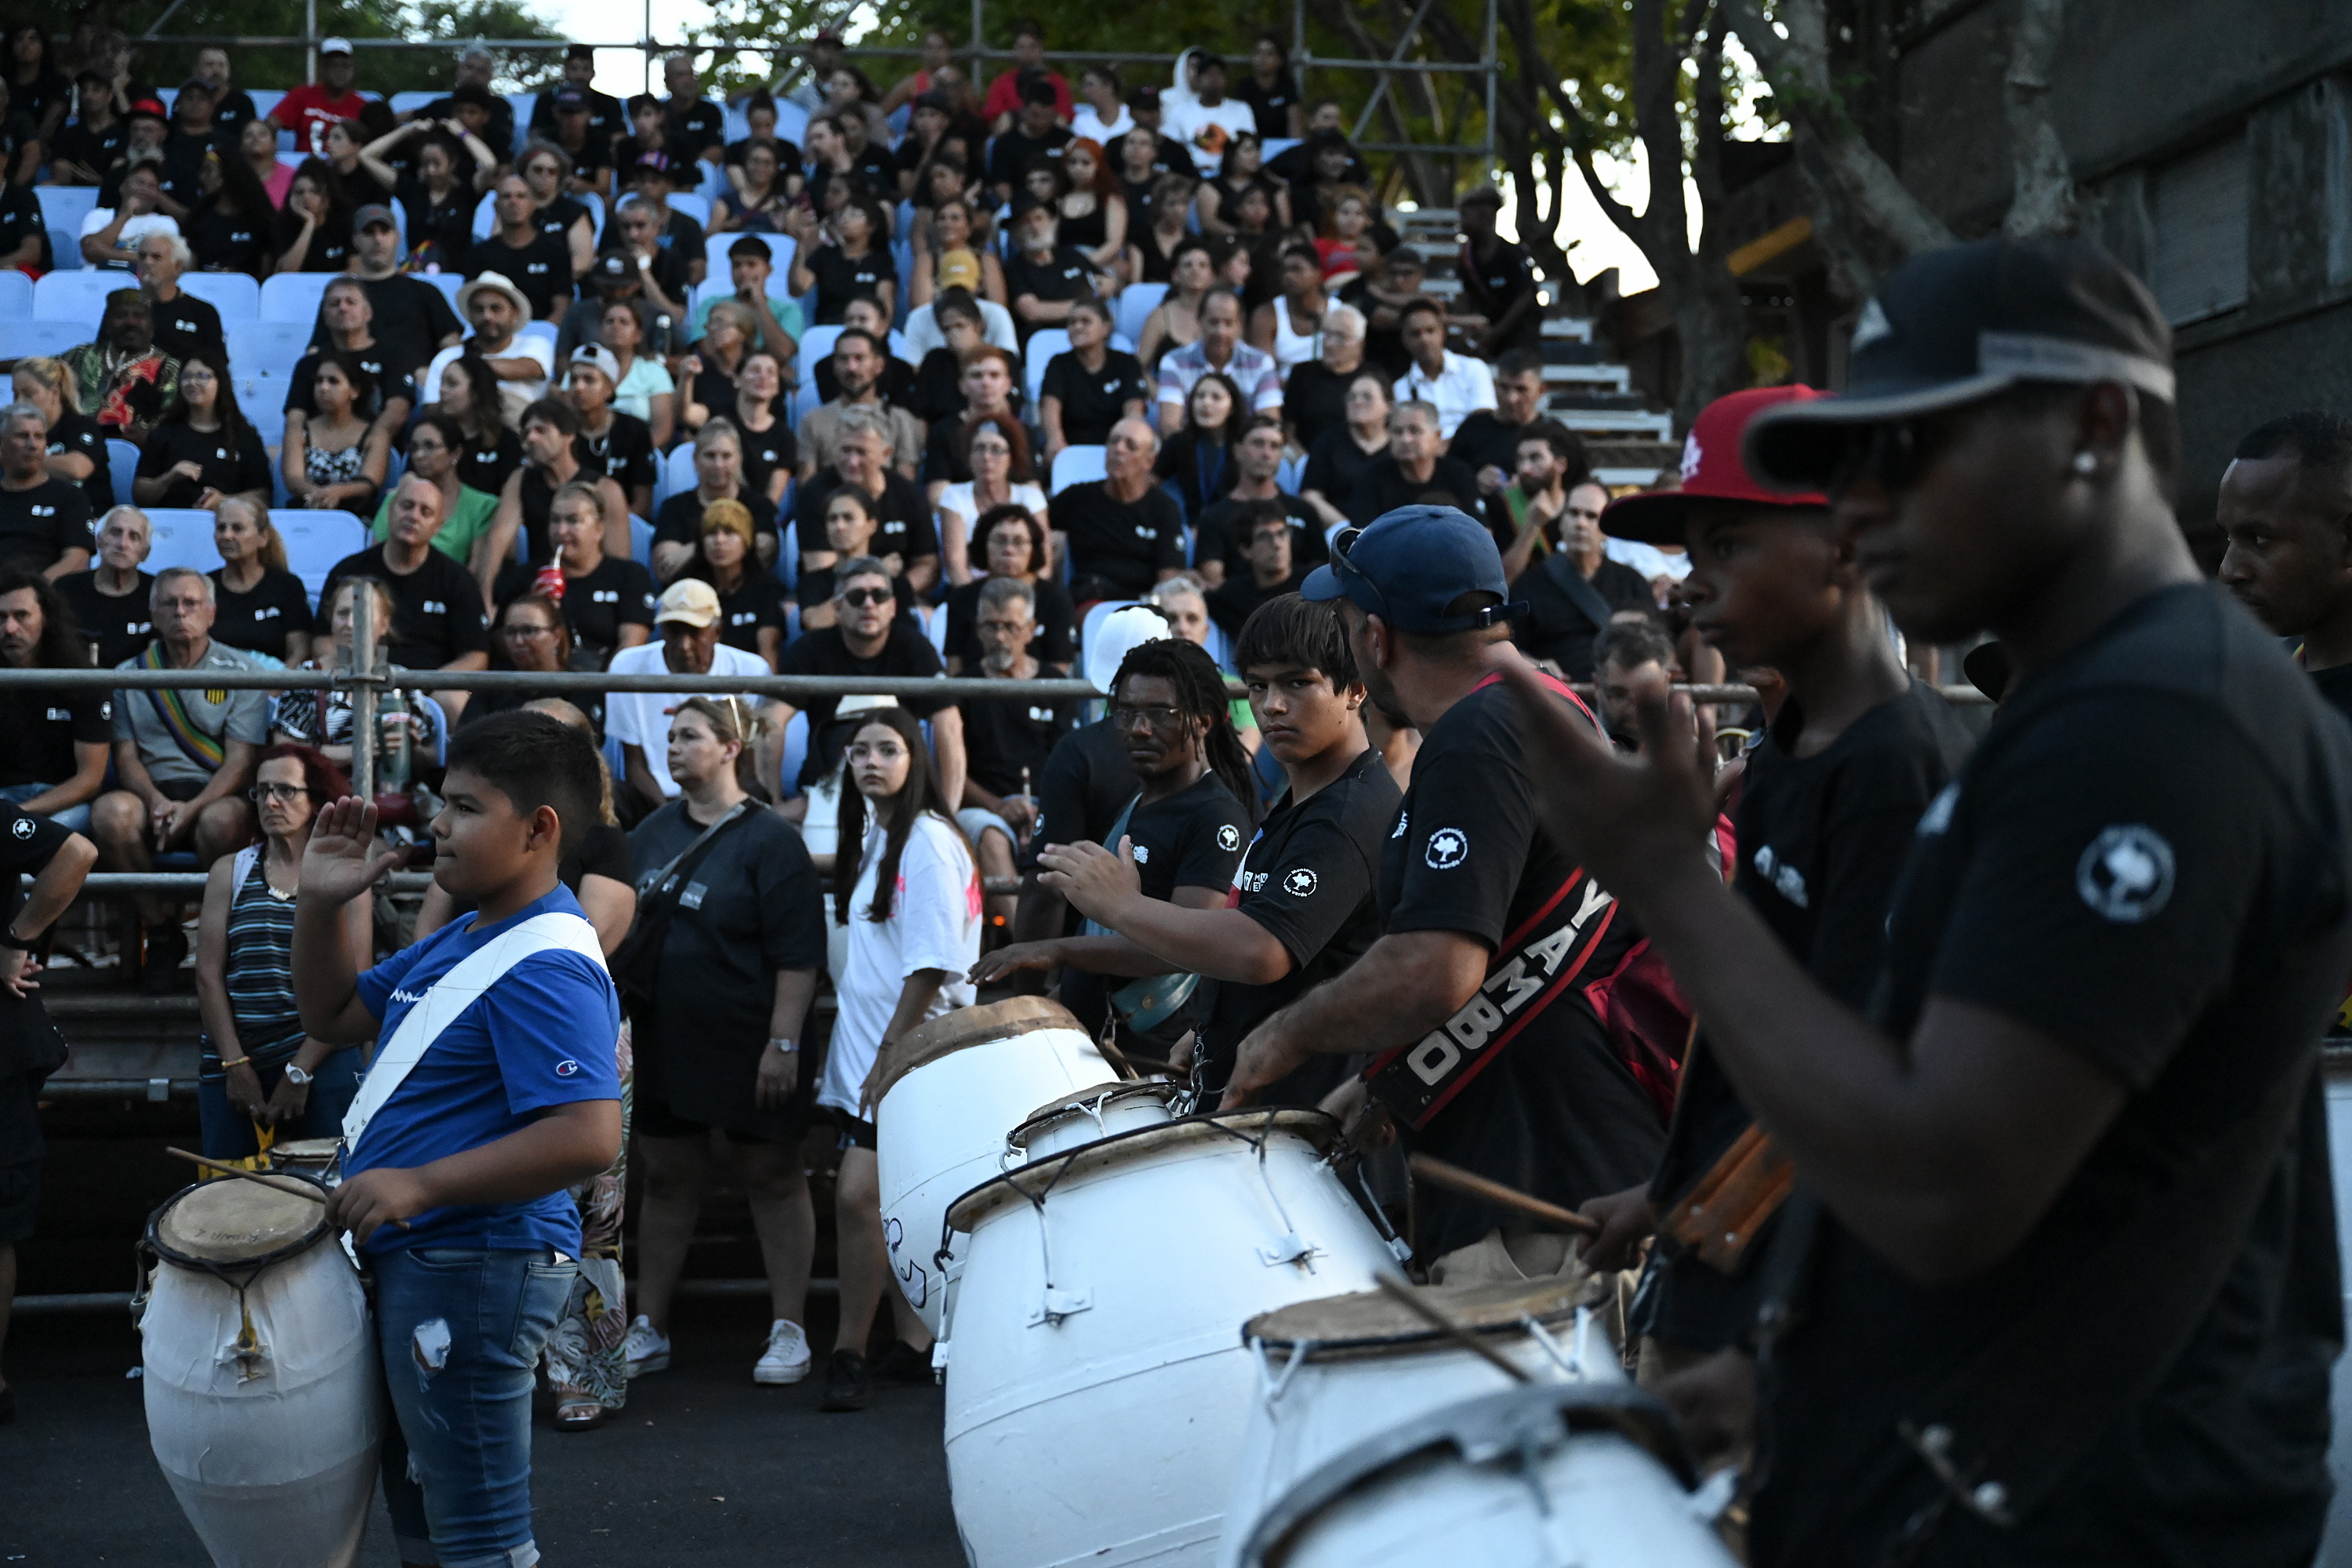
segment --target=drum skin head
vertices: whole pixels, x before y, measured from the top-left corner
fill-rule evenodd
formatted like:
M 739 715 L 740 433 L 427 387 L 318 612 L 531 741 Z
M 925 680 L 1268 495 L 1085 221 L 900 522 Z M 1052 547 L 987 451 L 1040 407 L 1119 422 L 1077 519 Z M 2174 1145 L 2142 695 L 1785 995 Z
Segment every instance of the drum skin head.
M 1243 1342 L 1262 1341 L 1272 1350 L 1307 1345 L 1311 1352 L 1409 1353 L 1453 1342 L 1381 1291 L 1369 1291 L 1298 1302 L 1254 1317 L 1243 1327 Z M 1493 1281 L 1466 1286 L 1412 1286 L 1414 1296 L 1473 1333 L 1517 1333 L 1528 1317 L 1546 1325 L 1572 1320 L 1577 1306 L 1587 1303 L 1594 1293 L 1590 1277 Z
M 1085 1031 L 1073 1014 L 1055 1001 L 1036 996 L 1016 996 L 998 1003 L 961 1009 L 927 1021 L 901 1036 L 882 1052 L 877 1064 L 874 1101 L 877 1106 L 898 1080 L 920 1067 L 961 1049 L 1040 1030 L 1066 1029 L 1084 1035 Z
M 1319 1110 L 1256 1107 L 1236 1111 L 1201 1114 L 1115 1134 L 1047 1157 L 983 1183 L 961 1195 L 949 1206 L 947 1223 L 953 1231 L 968 1231 L 998 1208 L 1013 1203 L 1040 1204 L 1063 1181 L 1191 1145 L 1236 1142 L 1249 1145 L 1276 1133 L 1306 1141 L 1319 1153 L 1327 1153 L 1343 1142 L 1339 1121 Z
M 166 1202 L 150 1220 L 149 1235 L 163 1256 L 200 1265 L 257 1265 L 299 1249 L 328 1233 L 325 1205 L 310 1198 L 233 1177 L 193 1184 Z
M 325 1165 L 332 1163 L 341 1145 L 338 1137 L 296 1140 L 279 1140 L 268 1152 L 273 1166 L 290 1163 Z
M 1096 1108 L 1130 1099 L 1157 1100 L 1168 1105 L 1191 1091 L 1188 1085 L 1163 1079 L 1147 1080 L 1111 1080 L 1057 1097 L 1030 1112 L 1007 1136 L 1008 1143 L 1023 1150 L 1043 1127 L 1062 1121 L 1065 1117 L 1087 1115 Z

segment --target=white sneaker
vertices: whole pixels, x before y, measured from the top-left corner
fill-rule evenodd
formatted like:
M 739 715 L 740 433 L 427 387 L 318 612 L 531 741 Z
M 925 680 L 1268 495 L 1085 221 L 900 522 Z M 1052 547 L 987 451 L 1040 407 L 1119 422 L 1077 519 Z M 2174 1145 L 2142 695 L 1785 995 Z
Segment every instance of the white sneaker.
M 765 1385 L 787 1385 L 804 1380 L 812 1368 L 812 1353 L 801 1325 L 782 1319 L 772 1321 L 766 1349 L 753 1369 L 754 1383 Z
M 670 1363 L 671 1344 L 667 1337 L 655 1331 L 646 1316 L 637 1315 L 631 1323 L 624 1345 L 627 1373 L 631 1378 L 668 1369 Z

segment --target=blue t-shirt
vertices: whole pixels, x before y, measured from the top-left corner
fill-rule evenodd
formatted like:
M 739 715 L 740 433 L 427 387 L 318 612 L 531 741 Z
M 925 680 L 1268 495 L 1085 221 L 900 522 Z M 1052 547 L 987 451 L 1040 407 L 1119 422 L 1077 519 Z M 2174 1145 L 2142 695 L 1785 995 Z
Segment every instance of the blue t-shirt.
M 616 990 L 604 967 L 568 949 L 535 953 L 509 970 L 442 1033 L 371 1121 L 360 1148 L 346 1159 L 346 1176 L 373 1167 L 408 1169 L 491 1142 L 525 1127 L 550 1107 L 586 1100 L 620 1099 L 616 1056 L 619 1013 Z M 528 1203 L 433 1208 L 412 1218 L 406 1230 L 385 1225 L 364 1246 L 371 1252 L 421 1247 L 532 1249 L 549 1246 L 576 1257 L 582 1242 L 576 1206 L 569 1193 L 560 1190 Z M 358 976 L 359 999 L 381 1022 L 380 1042 L 390 1043 L 410 1006 L 457 963 L 523 920 L 546 912 L 583 913 L 574 895 L 562 885 L 504 921 L 475 931 L 460 919 Z

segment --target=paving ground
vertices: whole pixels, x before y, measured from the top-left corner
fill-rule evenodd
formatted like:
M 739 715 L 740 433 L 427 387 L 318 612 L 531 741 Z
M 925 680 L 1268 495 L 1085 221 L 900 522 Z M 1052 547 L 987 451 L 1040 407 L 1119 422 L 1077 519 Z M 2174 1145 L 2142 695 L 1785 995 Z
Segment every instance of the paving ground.
M 753 1299 L 681 1300 L 673 1368 L 635 1385 L 627 1411 L 597 1433 L 558 1436 L 541 1416 L 534 1446 L 538 1540 L 549 1568 L 614 1564 L 633 1568 L 956 1568 L 963 1562 L 950 1514 L 940 1442 L 941 1398 L 937 1389 L 883 1390 L 862 1415 L 818 1414 L 816 1380 L 786 1389 L 758 1389 L 748 1377 L 765 1330 L 765 1304 Z M 6 1363 L 22 1406 L 16 1422 L 0 1428 L 0 1562 L 45 1568 L 114 1563 L 147 1568 L 207 1568 L 209 1560 L 184 1519 L 148 1447 L 139 1383 L 124 1375 L 138 1362 L 138 1339 L 122 1313 L 22 1318 L 10 1335 Z M 366 1568 L 392 1568 L 395 1562 L 379 1499 L 361 1560 Z M 813 1338 L 830 1343 L 829 1303 L 816 1302 Z

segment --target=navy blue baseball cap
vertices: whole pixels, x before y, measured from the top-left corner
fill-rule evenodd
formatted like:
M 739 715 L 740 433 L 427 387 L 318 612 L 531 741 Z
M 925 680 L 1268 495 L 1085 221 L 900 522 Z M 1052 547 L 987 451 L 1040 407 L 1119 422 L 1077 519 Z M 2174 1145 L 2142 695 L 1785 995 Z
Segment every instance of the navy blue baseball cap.
M 1475 629 L 1503 621 L 1523 606 L 1503 602 L 1468 614 L 1448 614 L 1448 605 L 1465 594 L 1487 593 L 1507 602 L 1508 588 L 1498 547 L 1485 526 L 1454 507 L 1416 504 L 1390 510 L 1364 528 L 1344 530 L 1334 539 L 1330 561 L 1309 574 L 1298 591 L 1309 601 L 1330 601 L 1344 596 L 1402 632 L 1437 637 Z

